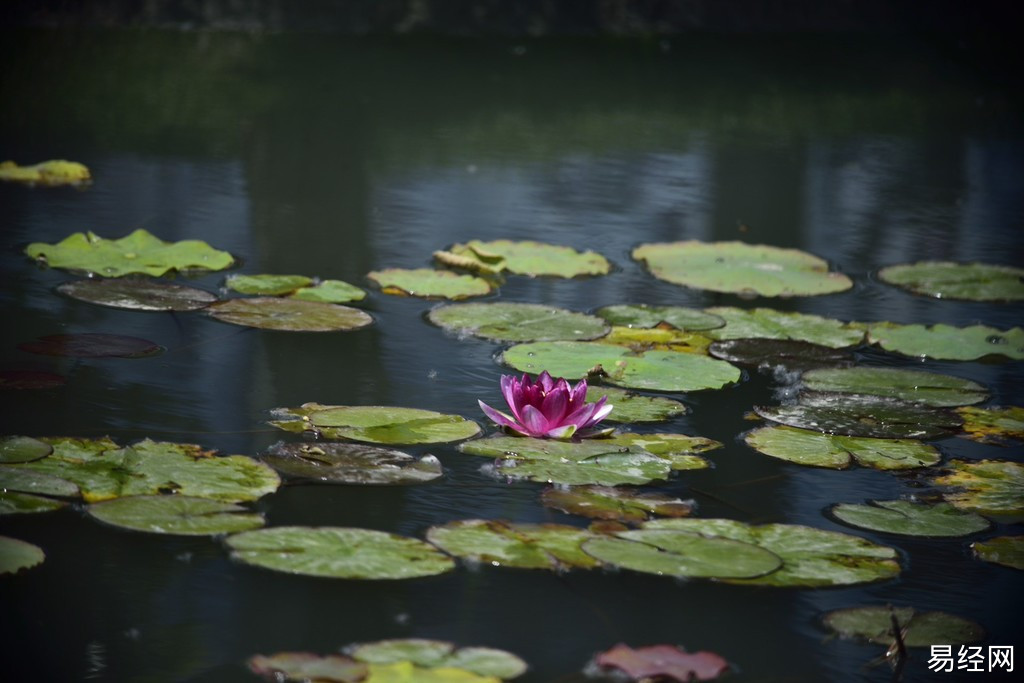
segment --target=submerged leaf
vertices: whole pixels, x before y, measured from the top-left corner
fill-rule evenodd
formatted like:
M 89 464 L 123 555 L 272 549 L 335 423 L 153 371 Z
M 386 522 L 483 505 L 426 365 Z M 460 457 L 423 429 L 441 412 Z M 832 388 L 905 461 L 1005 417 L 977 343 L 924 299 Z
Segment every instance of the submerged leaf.
M 496 240 L 487 242 L 472 240 L 465 244 L 456 244 L 450 249 L 450 253 L 469 258 L 474 261 L 483 262 L 501 263 L 503 269 L 515 274 L 534 276 L 551 276 L 567 278 L 582 276 L 604 275 L 610 271 L 610 264 L 604 256 L 589 250 L 580 252 L 570 247 L 554 245 L 531 241 Z M 461 264 L 455 263 L 460 267 L 466 267 Z
M 987 388 L 975 382 L 954 376 L 899 368 L 858 366 L 858 367 L 811 370 L 802 375 L 802 384 L 806 389 L 815 391 L 870 395 L 893 398 L 929 406 L 941 407 L 967 405 L 981 402 L 988 397 Z
M 881 280 L 919 294 L 946 299 L 958 299 L 976 301 L 1011 301 L 1024 299 L 1024 269 L 990 264 L 974 263 L 969 264 L 937 261 L 924 261 L 916 263 L 895 265 L 883 268 L 877 273 Z
M 1001 536 L 982 541 L 974 542 L 971 546 L 973 552 L 981 560 L 1017 569 L 1024 570 L 1024 536 Z
M 885 470 L 899 470 L 930 466 L 940 461 L 942 455 L 932 446 L 913 439 L 890 439 L 855 437 L 821 433 L 785 426 L 773 426 L 754 430 L 745 436 L 746 443 L 761 453 L 797 464 L 838 469 L 844 469 L 850 466 L 852 459 L 862 466 Z
M 98 520 L 117 527 L 152 533 L 180 535 L 213 535 L 239 532 L 263 527 L 265 521 L 261 514 L 252 512 L 239 505 L 202 498 L 179 495 L 144 495 L 120 497 L 91 505 L 87 508 L 88 514 Z
M 1003 444 L 1007 439 L 1024 440 L 1024 407 L 1017 406 L 982 408 L 971 406 L 963 406 L 955 409 L 964 419 L 963 430 L 966 436 L 973 440 L 985 443 Z
M 704 651 L 689 653 L 679 647 L 667 645 L 648 646 L 634 649 L 624 644 L 619 644 L 609 650 L 598 654 L 595 660 L 599 666 L 614 668 L 624 672 L 636 681 L 655 678 L 659 680 L 668 679 L 683 682 L 714 680 L 729 670 L 728 662 L 715 653 Z
M 595 313 L 613 325 L 634 328 L 655 328 L 664 325 L 683 331 L 699 331 L 715 329 L 725 325 L 725 320 L 720 316 L 697 309 L 674 306 L 655 306 L 644 304 L 609 305 L 598 309 Z
M 276 443 L 262 460 L 284 474 L 309 480 L 331 483 L 385 485 L 414 484 L 432 480 L 442 476 L 442 466 L 436 457 L 428 455 L 418 459 L 399 451 L 357 444 L 320 442 L 315 444 L 305 443 Z
M 115 357 L 122 358 L 142 358 L 162 354 L 166 348 L 144 339 L 121 335 L 97 333 L 81 333 L 76 334 L 47 335 L 30 342 L 25 342 L 18 345 L 19 350 L 42 355 L 65 357 L 88 358 Z
M 21 570 L 33 567 L 41 563 L 45 557 L 43 550 L 31 543 L 0 535 L 0 575 L 17 573 Z
M 887 351 L 900 353 L 909 356 L 951 360 L 973 360 L 990 356 L 1003 356 L 1017 360 L 1024 359 L 1024 329 L 1017 327 L 1007 330 L 980 325 L 957 327 L 942 324 L 928 325 L 905 325 L 884 322 L 868 324 L 868 341 L 878 345 Z
M 414 269 L 389 268 L 368 273 L 367 277 L 379 286 L 384 294 L 456 300 L 485 295 L 491 292 L 492 286 L 487 280 L 474 276 L 457 274 L 450 271 L 443 271 L 424 268 Z
M 57 287 L 58 292 L 75 299 L 112 308 L 149 311 L 191 311 L 203 308 L 218 300 L 214 294 L 200 289 L 148 280 L 126 279 L 98 279 L 93 278 L 64 283 Z
M 1024 521 L 1024 463 L 996 460 L 969 461 L 952 460 L 947 464 L 948 474 L 933 479 L 933 484 L 960 489 L 944 493 L 944 499 L 960 509 L 971 511 L 1008 523 Z
M 552 524 L 519 524 L 473 519 L 455 521 L 428 529 L 426 539 L 451 555 L 476 562 L 520 568 L 546 569 L 591 568 L 597 566 L 598 562 L 582 551 L 579 545 L 595 536 L 592 532 L 572 526 Z
M 606 335 L 610 328 L 597 317 L 545 305 L 524 303 L 499 302 L 495 303 L 471 303 L 446 305 L 435 308 L 427 314 L 430 322 L 458 335 L 471 335 L 497 341 L 588 340 Z
M 800 396 L 800 403 L 780 406 L 755 406 L 754 410 L 760 417 L 796 428 L 843 436 L 883 439 L 929 439 L 947 436 L 961 425 L 961 418 L 952 411 L 920 405 L 886 397 L 839 393 L 811 393 Z
M 579 486 L 568 489 L 560 488 L 547 488 L 542 495 L 542 501 L 545 506 L 571 514 L 575 514 L 595 519 L 634 522 L 644 521 L 652 516 L 679 517 L 689 516 L 695 505 L 693 501 L 686 501 L 655 493 L 644 493 L 639 489 L 622 487 Z
M 358 309 L 341 305 L 302 300 L 291 298 L 255 297 L 232 299 L 214 304 L 206 309 L 206 313 L 219 320 L 237 325 L 282 331 L 311 332 L 349 331 L 363 328 L 371 324 L 374 319 L 367 313 Z
M 908 647 L 929 647 L 937 643 L 958 644 L 977 642 L 984 638 L 984 631 L 980 625 L 968 619 L 937 611 L 921 612 L 911 607 L 870 606 L 841 609 L 829 612 L 823 618 L 825 625 L 840 636 L 848 638 L 862 638 L 881 645 L 890 645 L 895 642 L 892 619 L 894 615 L 902 633 L 903 644 Z
M 853 364 L 853 353 L 807 342 L 788 339 L 735 339 L 724 341 L 716 341 L 710 345 L 709 352 L 713 357 L 739 364 L 756 367 L 781 368 L 804 371 L 816 368 Z
M 310 431 L 331 439 L 349 439 L 373 443 L 394 444 L 442 443 L 466 439 L 476 435 L 481 430 L 478 424 L 461 416 L 420 409 L 388 406 L 333 406 L 314 403 L 307 403 L 297 408 L 283 408 L 274 410 L 274 415 L 283 418 L 270 422 L 273 426 L 290 431 Z
M 900 500 L 886 501 L 872 501 L 869 505 L 837 504 L 831 508 L 832 514 L 841 521 L 856 527 L 902 535 L 937 537 L 950 537 L 963 536 L 985 530 L 990 526 L 989 522 L 979 515 L 961 511 L 947 503 L 926 504 Z
M 769 308 L 742 309 L 733 307 L 713 307 L 705 310 L 724 319 L 726 326 L 705 332 L 707 336 L 720 341 L 744 339 L 771 339 L 801 341 L 835 349 L 858 345 L 863 342 L 865 331 L 861 326 L 811 314 L 781 311 Z

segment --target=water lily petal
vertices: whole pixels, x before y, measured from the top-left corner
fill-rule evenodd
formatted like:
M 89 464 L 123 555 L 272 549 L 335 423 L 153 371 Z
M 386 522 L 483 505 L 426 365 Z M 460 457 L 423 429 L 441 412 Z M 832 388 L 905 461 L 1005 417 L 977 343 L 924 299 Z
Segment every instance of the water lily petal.
M 492 408 L 488 405 L 478 400 L 479 406 L 486 416 L 498 425 L 510 428 L 518 432 L 523 433 L 523 427 L 509 416 Z
M 538 383 L 545 393 L 550 392 L 555 386 L 556 382 L 545 369 L 538 377 Z
M 579 428 L 583 428 L 595 424 L 592 419 L 594 412 L 600 407 L 595 403 L 585 403 L 564 418 L 563 422 L 574 424 Z
M 516 420 L 521 420 L 520 404 L 521 388 L 521 383 L 515 376 L 509 375 L 502 375 L 500 382 L 500 387 L 504 398 Z
M 549 392 L 544 398 L 539 408 L 542 413 L 550 424 L 562 424 L 569 408 L 569 395 L 567 390 L 560 390 L 557 386 L 553 391 Z
M 583 427 L 588 427 L 596 424 L 605 418 L 612 411 L 614 406 L 611 404 L 606 404 L 606 397 L 603 397 L 595 403 L 595 410 L 588 423 Z
M 547 433 L 549 427 L 549 423 L 540 410 L 530 404 L 523 407 L 523 419 L 521 427 L 525 429 L 530 436 L 542 436 Z
M 586 379 L 581 379 L 571 391 L 570 402 L 573 406 L 584 405 L 588 387 Z

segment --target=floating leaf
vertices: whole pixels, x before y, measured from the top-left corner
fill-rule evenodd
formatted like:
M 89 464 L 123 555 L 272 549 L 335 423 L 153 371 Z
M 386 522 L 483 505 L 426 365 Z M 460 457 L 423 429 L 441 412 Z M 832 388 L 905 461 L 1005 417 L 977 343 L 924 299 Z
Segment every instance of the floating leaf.
M 517 677 L 526 671 L 527 665 L 521 658 L 503 650 L 485 647 L 464 647 L 456 649 L 452 642 L 415 638 L 405 639 L 393 639 L 359 644 L 347 649 L 354 659 L 367 663 L 384 664 L 407 661 L 421 667 L 433 668 L 442 667 L 454 667 L 485 676 L 492 676 L 505 680 Z
M 630 423 L 641 423 L 665 421 L 687 413 L 687 407 L 681 402 L 664 397 L 654 397 L 641 395 L 621 389 L 590 384 L 587 389 L 586 402 L 593 403 L 606 396 L 607 402 L 615 407 L 605 420 L 609 422 Z
M 604 337 L 598 340 L 600 343 L 624 346 L 637 353 L 653 350 L 692 353 L 706 355 L 711 339 L 700 333 L 658 328 L 647 329 L 616 326 Z
M 0 466 L 0 490 L 15 491 L 26 493 L 51 496 L 70 497 L 78 497 L 80 493 L 79 487 L 74 483 L 66 479 L 36 471 L 29 468 Z
M 871 642 L 887 646 L 895 642 L 892 621 L 894 615 L 902 631 L 902 640 L 906 647 L 929 647 L 937 643 L 950 644 L 961 644 L 977 642 L 984 638 L 984 631 L 980 625 L 968 619 L 941 612 L 920 612 L 911 607 L 870 606 L 841 609 L 829 612 L 823 617 L 824 625 L 842 637 L 866 639 Z
M 520 371 L 536 373 L 546 370 L 552 375 L 569 379 L 579 379 L 587 376 L 600 365 L 598 373 L 609 383 L 635 389 L 680 392 L 717 388 L 740 380 L 740 371 L 730 364 L 695 354 L 666 351 L 652 351 L 638 354 L 619 346 L 589 342 L 557 341 L 519 344 L 506 350 L 501 356 L 502 362 Z
M 550 569 L 587 568 L 595 567 L 598 563 L 580 549 L 580 544 L 595 536 L 592 532 L 572 526 L 552 524 L 517 524 L 483 520 L 459 520 L 432 527 L 427 532 L 427 540 L 454 556 L 482 563 L 520 568 Z
M 980 325 L 957 327 L 942 324 L 928 325 L 906 325 L 885 322 L 868 324 L 868 342 L 877 344 L 887 351 L 899 353 L 909 356 L 951 360 L 973 360 L 989 356 L 1003 356 L 1017 360 L 1024 359 L 1024 329 L 1017 327 L 1006 330 Z
M 837 504 L 831 508 L 832 514 L 841 521 L 856 527 L 902 535 L 938 537 L 952 537 L 963 536 L 985 530 L 990 526 L 989 522 L 979 515 L 962 511 L 947 503 L 926 504 L 900 500 L 886 501 L 872 501 L 868 505 L 848 504 Z
M 53 451 L 52 446 L 40 440 L 25 436 L 5 436 L 0 438 L 0 463 L 21 463 L 40 459 L 50 455 Z
M 49 389 L 65 385 L 67 380 L 64 376 L 50 372 L 12 369 L 13 370 L 0 370 L 0 389 Z
M 611 265 L 604 256 L 589 250 L 581 252 L 571 248 L 531 241 L 521 241 L 499 240 L 486 242 L 472 240 L 465 244 L 455 244 L 448 252 L 477 261 L 484 261 L 484 255 L 492 260 L 496 258 L 504 259 L 503 264 L 505 270 L 515 274 L 534 276 L 553 276 L 567 278 L 608 274 Z
M 855 437 L 826 434 L 784 426 L 774 426 L 754 430 L 745 436 L 745 442 L 761 453 L 797 464 L 845 470 L 854 461 L 863 466 L 883 470 L 901 470 L 933 465 L 940 461 L 941 455 L 934 447 L 913 439 L 888 439 Z
M 774 407 L 755 406 L 754 411 L 763 418 L 793 427 L 842 436 L 884 439 L 927 439 L 947 436 L 962 423 L 957 413 L 885 397 L 838 393 L 814 393 L 801 395 L 801 403 Z
M 667 645 L 650 646 L 633 649 L 624 644 L 619 644 L 609 650 L 598 654 L 595 660 L 598 665 L 617 669 L 626 673 L 635 681 L 653 679 L 662 680 L 666 678 L 684 683 L 699 681 L 714 680 L 729 670 L 728 662 L 715 653 L 704 651 L 689 653 L 679 647 Z
M 810 314 L 780 311 L 768 308 L 743 309 L 732 307 L 713 307 L 705 310 L 726 320 L 725 326 L 706 332 L 707 336 L 720 341 L 743 339 L 772 339 L 802 341 L 832 348 L 840 348 L 858 345 L 864 341 L 865 332 L 862 327 L 838 320 Z
M 890 367 L 859 367 L 810 370 L 802 375 L 802 384 L 808 390 L 873 395 L 894 398 L 924 405 L 938 407 L 967 405 L 981 402 L 988 397 L 988 391 L 984 386 L 962 378 L 934 373 Z
M 311 286 L 301 288 L 291 294 L 290 298 L 328 303 L 345 303 L 363 300 L 367 294 L 364 290 L 356 286 L 340 280 L 334 280 L 328 279 Z
M 713 342 L 709 348 L 710 355 L 720 359 L 747 366 L 772 368 L 781 367 L 791 370 L 808 370 L 814 368 L 853 364 L 853 353 L 803 341 L 784 339 L 762 339 L 738 339 Z
M 570 489 L 558 488 L 547 488 L 542 495 L 542 501 L 545 506 L 568 513 L 595 519 L 635 522 L 643 521 L 653 516 L 678 517 L 689 516 L 694 507 L 694 502 L 655 493 L 645 493 L 637 489 L 622 487 L 578 486 Z
M 11 160 L 0 163 L 0 181 L 20 182 L 29 185 L 58 186 L 65 185 L 78 186 L 87 184 L 91 182 L 91 175 L 89 169 L 84 165 L 78 162 L 63 160 L 50 160 L 28 166 L 20 166 Z
M 1009 523 L 1024 520 L 1024 464 L 1010 461 L 990 460 L 973 461 L 951 460 L 947 465 L 949 473 L 934 479 L 933 483 L 940 486 L 955 487 L 962 490 L 944 493 L 944 499 L 960 509 L 971 511 Z
M 671 433 L 642 433 L 622 432 L 603 439 L 607 443 L 630 449 L 641 449 L 667 460 L 673 470 L 703 469 L 709 467 L 708 461 L 696 454 L 722 447 L 721 443 L 711 439 Z
M 467 439 L 479 433 L 480 429 L 478 424 L 461 416 L 420 409 L 388 406 L 333 406 L 307 402 L 298 408 L 275 409 L 274 414 L 282 419 L 269 423 L 288 431 L 314 431 L 329 439 L 350 439 L 373 443 L 396 444 L 443 443 Z
M 445 266 L 467 270 L 485 275 L 498 275 L 506 269 L 506 261 L 504 257 L 465 245 L 455 243 L 449 251 L 440 250 L 433 252 L 434 259 Z
M 590 340 L 607 334 L 610 329 L 600 318 L 559 308 L 538 304 L 499 302 L 495 303 L 473 303 L 444 305 L 433 309 L 427 314 L 430 322 L 458 335 L 472 335 L 490 340 L 515 342 L 545 340 Z
M 690 240 L 681 242 L 643 244 L 633 250 L 632 258 L 643 262 L 655 277 L 677 284 L 711 291 L 764 296 L 794 296 L 826 294 L 850 289 L 853 281 L 839 272 L 829 272 L 827 262 L 806 252 L 763 245 L 752 245 L 736 241 L 708 243 Z
M 757 545 L 778 555 L 783 561 L 782 567 L 762 577 L 750 579 L 727 579 L 729 583 L 772 586 L 811 586 L 849 585 L 884 580 L 898 576 L 899 568 L 894 549 L 872 543 L 856 536 L 798 525 L 770 524 L 754 526 L 727 519 L 658 519 L 645 522 L 641 527 L 645 529 L 670 529 L 714 537 L 728 538 Z
M 674 306 L 655 306 L 644 304 L 607 305 L 594 312 L 613 325 L 635 328 L 653 328 L 665 325 L 684 331 L 699 331 L 715 329 L 725 325 L 725 320 L 720 316 L 697 309 Z
M 57 287 L 58 292 L 72 298 L 90 303 L 121 309 L 152 311 L 189 311 L 201 309 L 216 301 L 217 297 L 212 293 L 196 288 L 147 280 L 127 279 L 121 280 L 99 279 L 83 279 L 62 284 Z
M 198 269 L 217 271 L 233 266 L 234 260 L 229 253 L 214 249 L 204 241 L 186 240 L 173 243 L 165 242 L 143 229 L 139 229 L 124 237 L 114 240 L 105 239 L 90 232 L 72 234 L 57 244 L 33 243 L 26 246 L 25 253 L 32 258 L 46 263 L 51 267 L 91 272 L 106 277 L 120 277 L 134 272 L 159 277 L 173 270 L 182 271 Z
M 454 568 L 454 561 L 426 543 L 415 539 L 373 530 L 353 528 L 284 526 L 249 531 L 227 537 L 226 542 L 232 551 L 232 557 L 244 563 L 286 573 L 337 578 L 362 579 L 399 579 L 429 576 L 444 573 Z
M 291 298 L 256 297 L 232 299 L 212 305 L 206 309 L 206 313 L 219 320 L 238 325 L 275 330 L 305 332 L 349 331 L 365 327 L 373 323 L 373 317 L 361 310 L 341 305 L 299 300 Z
M 30 342 L 25 342 L 18 345 L 20 350 L 41 355 L 86 358 L 112 357 L 127 358 L 140 358 L 158 355 L 164 352 L 165 348 L 147 340 L 135 337 L 111 334 L 94 333 L 47 335 Z
M 43 550 L 37 546 L 20 540 L 0 535 L 0 575 L 17 573 L 21 570 L 33 567 L 41 563 L 45 557 Z
M 95 519 L 117 527 L 152 533 L 182 535 L 213 535 L 239 532 L 262 527 L 265 523 L 262 515 L 248 510 L 240 505 L 201 498 L 179 495 L 146 495 L 122 497 L 90 505 L 86 511 Z
M 64 507 L 66 503 L 41 496 L 23 493 L 18 493 L 0 488 L 0 516 L 8 514 L 39 513 L 53 511 Z
M 365 664 L 341 655 L 330 655 L 324 656 L 302 652 L 283 652 L 268 656 L 255 655 L 246 662 L 252 672 L 265 678 L 273 683 L 281 683 L 287 681 L 324 683 L 328 681 L 339 683 L 358 683 L 365 680 L 369 669 Z
M 424 268 L 418 269 L 409 269 L 391 268 L 367 273 L 368 278 L 378 285 L 383 293 L 395 295 L 458 300 L 490 293 L 493 287 L 487 280 L 474 276 L 457 274 L 450 271 L 443 271 Z
M 320 442 L 316 443 L 280 443 L 273 445 L 263 460 L 284 474 L 309 480 L 331 483 L 388 485 L 421 483 L 435 479 L 442 475 L 441 463 L 435 456 L 427 455 L 418 459 L 400 451 L 357 444 Z
M 1024 299 L 1024 269 L 1006 266 L 977 263 L 968 264 L 952 262 L 923 261 L 918 263 L 894 265 L 881 269 L 878 274 L 881 280 L 916 293 L 939 298 L 978 301 L 1008 301 Z
M 363 683 L 501 683 L 499 678 L 491 676 L 481 676 L 466 670 L 452 667 L 426 668 L 418 667 L 411 662 L 404 661 L 387 664 L 372 664 L 368 666 L 369 674 Z
M 963 430 L 968 438 L 985 443 L 992 443 L 1001 444 L 1007 439 L 1024 440 L 1024 407 L 1014 406 L 1004 407 L 982 408 L 971 406 L 963 406 L 955 409 L 964 419 Z
M 292 293 L 301 288 L 313 284 L 313 278 L 301 275 L 282 275 L 268 274 L 246 275 L 237 274 L 226 277 L 225 286 L 229 289 L 242 294 L 268 296 L 278 296 Z
M 974 542 L 971 547 L 974 553 L 979 559 L 1017 569 L 1024 570 L 1024 536 L 1001 536 L 982 541 Z

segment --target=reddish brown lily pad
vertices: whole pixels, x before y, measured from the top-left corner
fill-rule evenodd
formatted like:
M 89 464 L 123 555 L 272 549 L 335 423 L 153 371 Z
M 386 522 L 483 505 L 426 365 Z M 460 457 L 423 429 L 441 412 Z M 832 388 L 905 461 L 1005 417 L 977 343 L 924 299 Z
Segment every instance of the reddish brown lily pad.
M 74 334 L 48 335 L 17 345 L 20 350 L 41 355 L 86 358 L 112 357 L 127 358 L 140 358 L 162 354 L 166 349 L 162 346 L 141 338 L 121 335 L 100 333 L 80 333 Z
M 369 669 L 366 664 L 342 655 L 331 655 L 323 656 L 305 652 L 281 652 L 270 656 L 256 655 L 250 658 L 247 663 L 252 672 L 272 682 L 289 681 L 326 681 L 352 683 L 364 680 Z
M 42 371 L 12 369 L 0 371 L 0 389 L 47 389 L 62 386 L 67 382 L 65 377 L 58 374 Z
M 634 649 L 624 644 L 618 644 L 609 650 L 598 655 L 596 661 L 597 665 L 619 669 L 636 681 L 657 677 L 687 683 L 694 680 L 705 681 L 716 679 L 729 669 L 729 664 L 725 659 L 715 653 L 704 651 L 688 653 L 680 647 L 669 645 L 657 645 Z

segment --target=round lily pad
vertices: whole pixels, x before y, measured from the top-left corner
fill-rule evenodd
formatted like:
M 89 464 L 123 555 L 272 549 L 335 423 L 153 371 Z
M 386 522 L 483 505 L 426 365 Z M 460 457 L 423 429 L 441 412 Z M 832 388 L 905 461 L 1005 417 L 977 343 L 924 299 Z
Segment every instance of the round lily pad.
M 567 278 L 582 276 L 606 275 L 612 267 L 604 256 L 589 250 L 581 252 L 570 247 L 554 245 L 531 241 L 498 240 L 485 242 L 477 240 L 472 240 L 464 244 L 456 244 L 448 251 L 465 259 L 493 264 L 500 263 L 510 273 L 532 276 L 551 276 Z
M 320 442 L 316 443 L 277 443 L 262 460 L 284 474 L 302 479 L 330 483 L 388 485 L 421 483 L 435 479 L 442 475 L 441 463 L 435 456 L 427 455 L 418 459 L 400 451 L 357 444 Z
M 720 359 L 747 366 L 772 368 L 781 367 L 791 370 L 807 370 L 817 368 L 853 364 L 853 353 L 803 341 L 787 339 L 760 339 L 739 339 L 715 342 L 710 345 L 709 354 Z
M 45 555 L 42 549 L 30 543 L 5 536 L 0 536 L 0 575 L 17 573 L 18 571 L 36 566 L 44 560 Z
M 275 683 L 290 681 L 305 683 L 309 681 L 340 683 L 358 683 L 365 680 L 368 674 L 368 668 L 366 664 L 341 655 L 329 655 L 323 656 L 305 652 L 281 652 L 270 656 L 256 655 L 250 658 L 247 663 L 251 671 Z
M 933 480 L 933 484 L 954 488 L 943 495 L 944 499 L 961 509 L 978 513 L 1008 523 L 1024 521 L 1024 464 L 1018 462 L 995 460 L 965 461 L 952 459 L 947 465 L 948 473 Z
M 535 373 L 546 370 L 554 376 L 577 379 L 598 373 L 606 382 L 629 388 L 649 390 L 679 392 L 717 388 L 740 380 L 740 371 L 729 363 L 694 354 L 665 351 L 649 351 L 645 353 L 634 353 L 630 349 L 613 345 L 590 342 L 557 341 L 519 344 L 506 350 L 501 356 L 502 363 L 521 371 Z
M 307 403 L 295 409 L 277 409 L 274 414 L 287 419 L 270 422 L 275 426 L 295 432 L 294 426 L 299 426 L 298 431 L 315 431 L 327 438 L 335 439 L 340 438 L 375 443 L 394 444 L 442 443 L 467 439 L 479 433 L 480 428 L 478 424 L 461 416 L 420 409 L 388 406 L 335 406 Z
M 767 308 L 744 309 L 732 307 L 713 307 L 705 310 L 724 319 L 725 326 L 707 331 L 705 335 L 720 341 L 744 339 L 772 339 L 802 341 L 831 348 L 842 348 L 858 345 L 864 341 L 865 331 L 862 326 L 816 315 L 783 311 Z
M 240 532 L 262 527 L 265 522 L 262 515 L 248 510 L 240 505 L 201 498 L 177 495 L 128 496 L 105 501 L 88 506 L 87 511 L 89 515 L 98 520 L 117 527 L 152 533 L 182 535 L 213 535 Z
M 694 331 L 710 330 L 724 326 L 726 321 L 719 316 L 701 310 L 676 306 L 656 306 L 644 304 L 624 304 L 607 306 L 597 309 L 596 314 L 613 325 L 640 328 L 653 328 L 666 325 L 679 330 Z
M 444 667 L 454 667 L 485 676 L 492 676 L 505 680 L 517 677 L 526 671 L 527 665 L 521 658 L 503 650 L 485 647 L 464 647 L 456 649 L 453 643 L 445 641 L 416 638 L 404 639 L 394 639 L 358 644 L 345 650 L 355 659 L 366 663 L 383 664 L 406 661 L 421 667 L 435 668 Z
M 437 307 L 427 314 L 430 322 L 458 335 L 472 335 L 492 340 L 514 342 L 548 340 L 590 340 L 606 335 L 610 328 L 600 318 L 559 308 L 537 304 L 499 302 L 454 304 Z
M 562 488 L 547 488 L 542 495 L 542 501 L 545 506 L 569 513 L 595 519 L 635 522 L 643 521 L 653 516 L 676 517 L 690 516 L 695 503 L 656 493 L 646 493 L 639 489 L 623 487 L 580 486 L 568 489 Z
M 491 292 L 493 287 L 487 280 L 469 275 L 461 275 L 453 272 L 423 268 L 419 269 L 411 269 L 389 268 L 368 273 L 367 277 L 381 288 L 382 293 L 403 296 L 410 296 L 456 300 L 485 295 Z
M 289 297 L 309 301 L 317 301 L 327 303 L 345 303 L 363 300 L 367 294 L 364 290 L 356 286 L 340 280 L 332 280 L 328 279 L 319 282 L 312 286 L 303 287 L 294 292 Z
M 61 284 L 57 288 L 58 292 L 75 299 L 114 308 L 149 311 L 190 311 L 204 308 L 217 300 L 217 296 L 207 291 L 191 287 L 148 280 L 126 279 L 122 280 L 108 279 L 85 279 Z
M 28 467 L 14 467 L 0 466 L 0 490 L 15 491 L 26 493 L 51 496 L 70 497 L 78 497 L 80 493 L 79 487 L 74 483 L 66 479 L 36 471 Z
M 943 612 L 922 612 L 910 607 L 871 606 L 835 610 L 824 615 L 824 622 L 827 627 L 842 637 L 863 639 L 882 645 L 890 645 L 896 640 L 893 631 L 893 616 L 901 630 L 904 645 L 908 647 L 929 647 L 937 643 L 958 644 L 977 642 L 984 638 L 984 631 L 981 626 L 970 620 Z
M 67 378 L 59 374 L 43 371 L 11 369 L 9 370 L 0 370 L 0 389 L 49 389 L 66 385 Z
M 825 294 L 844 291 L 852 288 L 852 281 L 843 274 L 829 271 L 827 262 L 806 252 L 763 245 L 752 245 L 736 241 L 708 243 L 690 240 L 680 242 L 643 244 L 633 250 L 633 258 L 644 263 L 655 277 L 674 283 L 699 289 L 748 295 L 775 296 L 796 296 Z
M 990 356 L 1002 356 L 1016 360 L 1024 359 L 1024 329 L 1017 327 L 1006 330 L 980 325 L 957 327 L 942 324 L 928 325 L 905 325 L 884 322 L 868 325 L 868 340 L 886 350 L 909 356 L 951 360 L 974 360 Z
M 301 275 L 282 275 L 268 274 L 246 275 L 236 274 L 226 278 L 225 285 L 228 289 L 242 294 L 268 296 L 278 296 L 291 293 L 298 289 L 313 284 L 313 278 Z
M 1017 569 L 1024 570 L 1024 536 L 1003 536 L 975 542 L 970 546 L 977 557 L 985 561 Z
M 910 264 L 893 265 L 882 269 L 877 273 L 881 280 L 916 293 L 937 298 L 979 301 L 1009 301 L 1024 300 L 1024 269 L 990 264 L 923 261 Z
M 164 347 L 144 339 L 128 336 L 99 333 L 81 333 L 76 334 L 47 335 L 30 342 L 25 342 L 18 345 L 19 350 L 42 355 L 84 358 L 116 357 L 123 358 L 142 358 L 161 354 L 165 351 Z
M 954 412 L 880 396 L 868 396 L 855 394 L 815 392 L 801 396 L 800 403 L 780 406 L 755 406 L 754 411 L 763 418 L 793 427 L 841 436 L 887 439 L 929 439 L 947 436 L 961 424 L 961 418 Z
M 21 463 L 40 459 L 50 455 L 53 451 L 52 446 L 42 441 L 27 436 L 5 436 L 0 438 L 0 463 Z
M 31 494 L 14 492 L 0 488 L 0 516 L 8 514 L 19 514 L 49 512 L 66 506 L 65 502 Z
M 978 383 L 957 377 L 927 372 L 887 367 L 860 367 L 810 370 L 802 375 L 802 383 L 805 388 L 814 391 L 848 393 L 889 397 L 924 405 L 938 407 L 968 405 L 981 402 L 988 397 L 988 390 Z
M 586 402 L 591 403 L 598 401 L 602 397 L 607 397 L 607 403 L 614 406 L 612 412 L 604 419 L 609 422 L 630 423 L 641 423 L 666 421 L 688 412 L 686 405 L 678 401 L 664 397 L 645 396 L 621 389 L 590 384 L 587 389 Z
M 444 573 L 454 568 L 454 561 L 430 545 L 419 540 L 374 530 L 338 527 L 308 527 L 286 526 L 249 531 L 227 537 L 226 542 L 232 552 L 232 557 L 244 563 L 282 572 L 314 576 L 355 579 L 399 579 L 429 576 Z
M 797 464 L 845 470 L 853 461 L 862 466 L 885 470 L 903 470 L 933 465 L 940 461 L 942 455 L 934 447 L 914 439 L 887 439 L 855 437 L 827 434 L 784 426 L 774 426 L 757 429 L 745 435 L 745 442 L 761 453 Z
M 955 409 L 964 420 L 963 429 L 964 433 L 968 438 L 985 443 L 1003 444 L 1009 440 L 1024 440 L 1024 407 L 1017 406 L 982 408 L 971 406 L 963 406 Z
M 989 522 L 979 515 L 962 511 L 947 503 L 926 504 L 900 500 L 886 501 L 873 501 L 868 505 L 850 504 L 837 504 L 831 508 L 832 514 L 841 521 L 856 527 L 902 535 L 937 537 L 952 537 L 963 536 L 985 530 L 990 526 Z
M 171 271 L 210 270 L 223 270 L 233 265 L 234 259 L 229 253 L 217 250 L 204 242 L 196 240 L 186 240 L 173 243 L 165 242 L 142 228 L 122 238 L 111 240 L 100 237 L 91 232 L 72 234 L 57 244 L 33 243 L 26 246 L 25 253 L 32 258 L 56 268 L 90 272 L 106 277 L 121 277 L 135 272 L 158 277 Z
M 580 549 L 580 544 L 595 536 L 592 532 L 572 526 L 552 524 L 517 524 L 485 520 L 461 520 L 429 528 L 426 539 L 451 555 L 476 562 L 520 568 L 548 569 L 591 568 L 599 564 Z
M 222 321 L 238 325 L 274 330 L 304 332 L 321 332 L 357 330 L 373 323 L 373 317 L 361 310 L 341 305 L 299 300 L 290 298 L 254 297 L 227 300 L 210 306 L 205 310 L 209 315 Z

